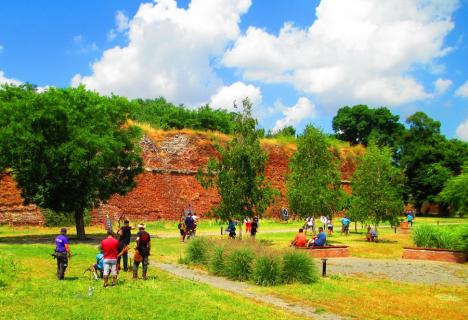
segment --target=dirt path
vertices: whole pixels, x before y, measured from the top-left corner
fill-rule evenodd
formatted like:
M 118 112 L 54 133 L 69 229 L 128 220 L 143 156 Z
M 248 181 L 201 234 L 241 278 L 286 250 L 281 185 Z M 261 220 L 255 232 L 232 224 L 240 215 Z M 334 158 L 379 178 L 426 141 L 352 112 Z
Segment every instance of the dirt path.
M 207 284 L 213 287 L 220 289 L 263 303 L 272 305 L 290 312 L 304 316 L 308 318 L 324 320 L 329 320 L 348 319 L 338 315 L 329 313 L 323 313 L 312 307 L 293 304 L 287 302 L 277 297 L 270 295 L 265 295 L 253 292 L 255 286 L 247 283 L 231 281 L 225 278 L 210 275 L 206 273 L 199 271 L 186 268 L 185 266 L 172 264 L 156 263 L 156 267 L 179 277 Z
M 459 285 L 468 286 L 468 263 L 461 264 L 431 261 L 405 260 L 399 260 L 367 259 L 350 257 L 352 258 L 332 258 L 327 261 L 327 275 L 338 274 L 362 274 L 371 277 L 387 277 L 393 280 L 406 282 L 428 284 L 438 284 Z M 321 264 L 321 260 L 317 262 Z

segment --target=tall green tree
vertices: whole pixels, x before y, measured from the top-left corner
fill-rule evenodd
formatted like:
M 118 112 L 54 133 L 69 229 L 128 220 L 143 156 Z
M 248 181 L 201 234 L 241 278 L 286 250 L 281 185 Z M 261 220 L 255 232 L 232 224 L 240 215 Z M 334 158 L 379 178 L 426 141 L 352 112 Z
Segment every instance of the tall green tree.
M 401 150 L 399 164 L 404 169 L 407 180 L 405 186 L 405 198 L 410 202 L 419 210 L 425 201 L 437 203 L 437 196 L 442 190 L 447 180 L 460 173 L 463 163 L 468 160 L 468 144 L 455 139 L 451 140 L 447 140 L 440 132 L 440 122 L 432 119 L 423 112 L 417 112 L 411 116 L 407 120 L 409 127 L 404 136 Z M 448 207 L 443 203 L 439 203 L 439 207 L 442 213 L 448 213 Z
M 289 206 L 292 212 L 302 217 L 326 215 L 331 216 L 339 210 L 340 199 L 342 195 L 340 173 L 338 168 L 339 162 L 339 156 L 333 153 L 325 135 L 318 129 L 309 124 L 297 140 L 297 151 L 291 158 L 289 162 L 289 173 L 287 179 L 287 195 Z
M 114 96 L 104 97 L 94 92 L 87 91 L 84 87 L 61 89 L 51 88 L 40 94 L 31 85 L 1 86 L 0 91 L 0 169 L 10 168 L 26 202 L 59 212 L 73 214 L 75 218 L 77 234 L 80 239 L 85 237 L 83 213 L 97 203 L 106 200 L 114 193 L 124 194 L 135 186 L 134 177 L 142 171 L 142 162 L 137 144 L 140 133 L 138 129 L 127 124 L 130 108 L 129 102 L 124 98 Z
M 404 126 L 398 122 L 400 117 L 391 113 L 389 109 L 383 107 L 372 109 L 365 105 L 357 105 L 352 107 L 346 106 L 339 109 L 332 122 L 333 129 L 340 140 L 347 141 L 353 144 L 360 144 L 367 145 L 371 138 L 380 145 L 384 145 L 396 148 L 399 144 L 404 130 Z
M 352 194 L 349 211 L 351 217 L 357 217 L 364 222 L 369 222 L 377 226 L 384 221 L 388 221 L 394 226 L 397 220 L 397 216 L 404 210 L 404 205 L 402 196 L 404 176 L 402 171 L 392 165 L 392 151 L 387 147 L 380 148 L 371 142 L 368 147 L 364 156 L 359 162 L 352 178 Z
M 442 203 L 446 203 L 453 211 L 455 213 L 462 217 L 468 213 L 468 162 L 464 164 L 463 172 L 459 175 L 455 176 L 449 179 L 446 183 L 443 189 L 438 196 L 437 200 Z
M 261 148 L 257 128 L 257 122 L 252 116 L 252 105 L 247 97 L 243 102 L 243 111 L 235 115 L 235 133 L 231 141 L 224 147 L 218 145 L 219 159 L 210 159 L 206 167 L 199 169 L 197 178 L 205 188 L 216 186 L 221 199 L 220 204 L 213 211 L 214 215 L 224 221 L 231 219 L 238 219 L 242 222 L 244 218 L 263 214 L 267 207 L 272 204 L 278 192 L 270 186 L 265 176 L 265 171 L 267 160 L 267 154 Z

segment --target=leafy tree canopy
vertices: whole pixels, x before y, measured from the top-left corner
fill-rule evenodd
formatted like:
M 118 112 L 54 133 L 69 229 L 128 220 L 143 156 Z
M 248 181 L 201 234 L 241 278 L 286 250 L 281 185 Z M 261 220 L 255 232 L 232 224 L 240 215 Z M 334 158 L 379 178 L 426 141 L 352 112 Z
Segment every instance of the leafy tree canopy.
M 404 126 L 398 122 L 400 117 L 391 113 L 389 109 L 383 107 L 372 109 L 365 105 L 357 105 L 352 107 L 347 106 L 340 108 L 333 119 L 332 126 L 338 138 L 344 141 L 348 141 L 352 144 L 362 144 L 367 145 L 371 137 L 380 145 L 384 145 L 393 147 L 397 146 L 404 130 Z
M 371 141 L 364 156 L 358 163 L 357 168 L 352 177 L 352 194 L 350 203 L 349 214 L 352 220 L 363 222 L 368 222 L 377 225 L 384 221 L 388 221 L 395 226 L 397 219 L 397 215 L 403 211 L 404 205 L 402 197 L 404 177 L 403 172 L 392 165 L 392 155 L 391 150 L 387 147 L 380 148 Z
M 450 178 L 446 183 L 442 191 L 438 196 L 437 201 L 448 204 L 452 209 L 456 213 L 462 217 L 468 213 L 468 162 L 466 162 L 463 167 L 463 171 L 460 175 Z
M 41 207 L 75 215 L 78 237 L 84 237 L 83 211 L 98 202 L 107 200 L 114 193 L 124 194 L 135 186 L 134 177 L 142 171 L 142 160 L 136 145 L 140 132 L 136 127 L 126 125 L 130 110 L 130 105 L 127 99 L 115 96 L 103 97 L 96 93 L 88 91 L 83 87 L 62 89 L 51 88 L 40 94 L 30 84 L 20 86 L 1 86 L 0 94 L 0 169 L 10 167 L 26 201 L 36 204 Z
M 340 173 L 338 167 L 339 156 L 330 152 L 330 146 L 325 135 L 318 129 L 310 125 L 305 128 L 303 135 L 298 136 L 297 143 L 298 150 L 291 158 L 289 162 L 289 174 L 287 178 L 287 197 L 291 211 L 302 217 L 326 215 L 331 216 L 339 210 L 340 199 L 342 194 L 340 177 Z
M 269 186 L 265 177 L 265 171 L 267 159 L 267 155 L 260 146 L 258 130 L 256 128 L 257 122 L 251 115 L 252 106 L 248 98 L 243 103 L 243 112 L 235 114 L 235 133 L 233 138 L 225 147 L 217 146 L 220 156 L 219 160 L 211 158 L 205 169 L 199 169 L 197 178 L 204 187 L 216 186 L 221 199 L 219 206 L 213 210 L 214 215 L 222 220 L 235 219 L 242 219 L 262 214 L 273 201 L 278 192 Z

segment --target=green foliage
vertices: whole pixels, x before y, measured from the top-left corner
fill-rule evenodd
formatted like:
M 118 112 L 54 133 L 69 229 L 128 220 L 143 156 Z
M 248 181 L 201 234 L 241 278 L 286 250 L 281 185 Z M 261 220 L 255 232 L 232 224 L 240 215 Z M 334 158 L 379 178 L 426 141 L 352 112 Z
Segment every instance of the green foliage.
M 4 254 L 0 255 L 0 289 L 4 288 L 8 286 L 15 281 L 15 280 L 18 276 L 18 272 L 20 271 L 20 267 L 16 260 L 11 256 L 9 255 Z
M 44 217 L 45 221 L 45 226 L 49 227 L 70 226 L 75 226 L 75 220 L 74 216 L 68 213 L 60 212 L 56 212 L 50 209 L 42 209 L 41 211 Z M 90 210 L 85 210 L 83 214 L 84 222 L 85 225 L 89 225 L 91 221 L 91 217 L 89 211 Z
M 405 186 L 405 194 L 407 199 L 410 200 L 418 210 L 425 201 L 429 201 L 433 202 L 437 201 L 437 196 L 442 190 L 446 182 L 452 176 L 460 173 L 463 163 L 468 160 L 468 144 L 458 140 L 447 140 L 440 132 L 440 122 L 436 121 L 432 119 L 422 112 L 417 112 L 407 119 L 409 126 L 409 130 L 405 133 L 400 153 L 401 157 L 399 163 L 404 170 L 407 178 L 407 182 Z M 440 203 L 442 211 L 447 211 L 444 203 Z
M 287 126 L 285 127 L 274 133 L 273 133 L 270 131 L 269 131 L 267 136 L 270 137 L 276 138 L 281 136 L 286 137 L 295 137 L 296 135 L 296 129 L 292 126 Z
M 340 176 L 338 168 L 338 155 L 334 155 L 330 150 L 328 140 L 322 132 L 312 126 L 307 126 L 304 131 L 297 141 L 298 150 L 291 158 L 289 162 L 289 167 L 290 173 L 287 178 L 287 196 L 290 208 L 292 212 L 302 217 L 310 216 L 311 214 L 315 216 L 326 215 L 331 216 L 339 210 L 339 205 L 342 194 Z
M 430 225 L 422 225 L 414 228 L 412 235 L 413 241 L 417 247 L 435 248 L 464 251 L 468 253 L 468 225 L 464 225 L 456 227 L 441 227 Z
M 358 105 L 351 107 L 347 106 L 340 108 L 333 119 L 332 126 L 338 138 L 344 141 L 348 141 L 352 144 L 362 144 L 367 145 L 372 138 L 380 145 L 394 147 L 398 146 L 404 131 L 404 126 L 398 122 L 400 116 L 392 114 L 388 108 L 383 107 L 372 109 L 365 105 Z
M 207 264 L 209 260 L 209 254 L 210 248 L 209 244 L 205 238 L 201 237 L 197 237 L 189 242 L 187 250 L 187 257 L 186 257 L 188 261 L 189 262 L 197 264 Z
M 450 178 L 446 183 L 443 189 L 439 195 L 437 199 L 439 202 L 446 203 L 451 207 L 453 211 L 461 217 L 468 213 L 468 163 L 465 163 L 463 171 L 460 175 Z
M 128 125 L 130 105 L 127 99 L 115 96 L 104 97 L 95 92 L 87 91 L 84 87 L 60 89 L 52 87 L 40 94 L 32 86 L 22 85 L 20 86 L 1 86 L 0 91 L 0 169 L 10 167 L 27 203 L 34 203 L 43 208 L 74 214 L 79 238 L 84 238 L 83 211 L 97 203 L 105 200 L 115 193 L 124 194 L 135 186 L 134 177 L 142 171 L 142 161 L 137 143 L 140 133 L 140 129 Z
M 257 284 L 263 286 L 269 286 L 278 284 L 282 282 L 281 275 L 282 275 L 281 268 L 281 263 L 277 256 L 273 255 L 263 255 L 256 258 L 252 270 L 252 274 L 251 279 Z
M 244 281 L 249 279 L 252 270 L 252 266 L 254 258 L 254 253 L 251 248 L 247 247 L 243 247 L 239 248 L 234 248 L 231 252 L 227 253 L 225 264 L 225 273 L 228 278 L 235 280 Z
M 262 215 L 268 206 L 274 201 L 274 197 L 278 194 L 277 190 L 270 187 L 265 178 L 265 171 L 267 159 L 267 155 L 261 148 L 256 127 L 257 122 L 251 115 L 252 104 L 247 98 L 243 102 L 243 112 L 235 115 L 235 135 L 225 148 L 218 146 L 218 150 L 220 154 L 220 159 L 210 159 L 205 169 L 200 168 L 196 177 L 205 188 L 216 186 L 221 199 L 219 206 L 214 209 L 214 215 L 222 220 L 235 219 L 242 220 L 246 217 L 252 217 L 256 215 Z
M 224 261 L 225 259 L 224 254 L 225 256 L 225 250 L 224 246 L 215 246 L 213 249 L 211 258 L 210 258 L 208 266 L 209 271 L 215 275 L 224 275 L 225 273 L 225 265 Z
M 229 134 L 233 132 L 234 124 L 234 113 L 223 110 L 215 110 L 206 105 L 194 110 L 189 109 L 182 106 L 176 106 L 162 98 L 148 100 L 137 99 L 132 101 L 132 115 L 134 119 L 141 122 L 150 123 L 153 127 L 165 129 L 175 129 L 190 128 L 200 130 L 214 130 Z
M 387 147 L 380 148 L 371 142 L 353 175 L 352 180 L 353 181 L 352 190 L 353 190 L 350 202 L 349 215 L 352 220 L 362 222 L 369 222 L 376 225 L 386 220 L 395 226 L 398 214 L 402 213 L 404 206 L 402 196 L 404 176 L 400 169 L 396 168 L 392 165 L 391 150 Z
M 283 262 L 282 279 L 284 283 L 289 283 L 298 282 L 307 284 L 317 282 L 319 278 L 318 272 L 314 262 L 311 257 L 307 254 L 303 252 L 295 251 L 294 251 L 283 254 Z

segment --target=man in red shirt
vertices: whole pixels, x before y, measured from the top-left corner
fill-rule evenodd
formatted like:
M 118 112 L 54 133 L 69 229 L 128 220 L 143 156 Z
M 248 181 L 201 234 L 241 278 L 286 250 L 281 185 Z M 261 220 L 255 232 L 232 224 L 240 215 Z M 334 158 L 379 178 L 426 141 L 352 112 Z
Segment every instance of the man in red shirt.
M 118 240 L 113 237 L 112 231 L 107 231 L 107 238 L 101 242 L 101 247 L 103 251 L 104 257 L 103 263 L 104 269 L 103 273 L 104 283 L 104 287 L 108 287 L 108 282 L 110 272 L 112 277 L 112 286 L 116 285 L 117 275 L 117 270 L 116 263 L 117 265 L 118 248 L 119 244 Z

